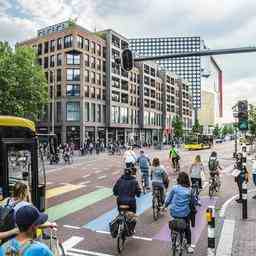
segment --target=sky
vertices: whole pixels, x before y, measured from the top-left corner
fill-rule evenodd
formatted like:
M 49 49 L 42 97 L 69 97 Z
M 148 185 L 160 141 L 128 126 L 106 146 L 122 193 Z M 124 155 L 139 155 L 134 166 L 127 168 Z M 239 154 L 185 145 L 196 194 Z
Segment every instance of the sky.
M 256 46 L 256 0 L 250 0 L 137 0 L 0 0 L 0 40 L 8 41 L 12 44 L 36 36 L 37 29 L 57 23 L 72 18 L 77 18 L 77 23 L 90 30 L 99 30 L 110 28 L 129 38 L 142 37 L 175 36 L 201 36 L 209 48 L 213 49 L 252 46 Z M 240 99 L 248 99 L 249 103 L 256 104 L 255 89 L 256 80 L 255 67 L 256 53 L 248 53 L 244 54 L 228 55 L 214 57 L 223 70 L 224 115 L 223 122 L 232 121 L 231 107 Z

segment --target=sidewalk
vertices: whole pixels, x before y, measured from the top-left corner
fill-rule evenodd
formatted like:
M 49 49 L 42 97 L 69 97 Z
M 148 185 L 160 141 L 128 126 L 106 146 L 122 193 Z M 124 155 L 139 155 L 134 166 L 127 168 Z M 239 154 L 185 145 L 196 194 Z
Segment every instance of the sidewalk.
M 238 204 L 235 200 L 231 202 L 226 212 L 225 217 L 223 221 L 223 226 L 219 244 L 217 248 L 217 256 L 250 256 L 256 254 L 256 200 L 251 198 L 256 194 L 256 190 L 255 187 L 250 189 L 254 192 L 248 194 L 248 220 L 242 220 L 242 204 Z

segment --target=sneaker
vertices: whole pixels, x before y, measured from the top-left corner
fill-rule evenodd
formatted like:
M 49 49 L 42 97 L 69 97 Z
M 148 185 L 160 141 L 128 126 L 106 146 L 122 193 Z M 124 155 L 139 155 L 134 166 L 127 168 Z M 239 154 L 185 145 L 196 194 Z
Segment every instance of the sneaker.
M 190 246 L 188 246 L 187 251 L 187 253 L 191 254 L 194 253 L 194 249 Z
M 242 199 L 236 199 L 237 204 L 238 203 L 242 203 Z

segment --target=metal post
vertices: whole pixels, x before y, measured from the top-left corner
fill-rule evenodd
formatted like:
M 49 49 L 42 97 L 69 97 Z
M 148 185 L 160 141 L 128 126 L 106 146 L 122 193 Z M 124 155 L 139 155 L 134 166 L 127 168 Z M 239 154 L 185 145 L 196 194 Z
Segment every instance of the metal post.
M 247 185 L 245 181 L 242 184 L 242 219 L 247 219 Z
M 236 157 L 237 153 L 237 128 L 235 128 L 235 150 L 234 159 Z
M 54 132 L 55 120 L 55 106 L 54 108 L 55 104 L 55 72 L 53 72 L 53 80 L 52 95 L 52 134 L 54 134 L 55 130 Z
M 214 256 L 215 254 L 215 206 L 208 206 L 207 213 L 206 211 L 208 226 L 208 256 Z

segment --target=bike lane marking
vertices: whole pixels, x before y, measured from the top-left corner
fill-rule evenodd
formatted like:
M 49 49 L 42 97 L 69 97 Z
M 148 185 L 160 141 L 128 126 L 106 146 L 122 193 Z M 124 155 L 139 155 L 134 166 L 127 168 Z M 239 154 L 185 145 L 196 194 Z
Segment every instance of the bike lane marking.
M 198 241 L 202 232 L 204 229 L 207 223 L 207 221 L 205 215 L 208 206 L 217 204 L 216 203 L 216 199 L 211 199 L 208 197 L 201 197 L 201 207 L 197 207 L 197 211 L 195 227 L 193 228 L 191 228 L 192 234 L 192 244 L 194 244 L 195 245 Z M 169 225 L 167 224 L 165 224 L 160 230 L 153 238 L 153 240 L 168 241 L 170 241 L 170 234 Z
M 80 189 L 84 187 L 86 187 L 82 184 L 76 184 L 78 185 L 70 184 L 65 184 L 65 185 L 51 189 L 46 191 L 46 197 L 47 199 L 64 194 L 72 191 Z
M 94 191 L 90 193 L 74 198 L 73 199 L 60 204 L 58 204 L 52 207 L 48 208 L 46 212 L 49 216 L 50 221 L 55 221 L 75 212 L 76 212 L 96 203 L 113 195 L 112 189 L 108 188 L 102 188 Z
M 117 208 L 115 208 L 111 210 L 102 215 L 86 224 L 82 227 L 89 229 L 93 231 L 109 231 L 109 224 L 118 214 L 118 212 Z M 144 195 L 143 195 L 136 200 L 137 202 L 137 211 L 136 215 L 140 215 L 142 214 L 148 209 L 152 207 L 152 193 L 148 193 Z

